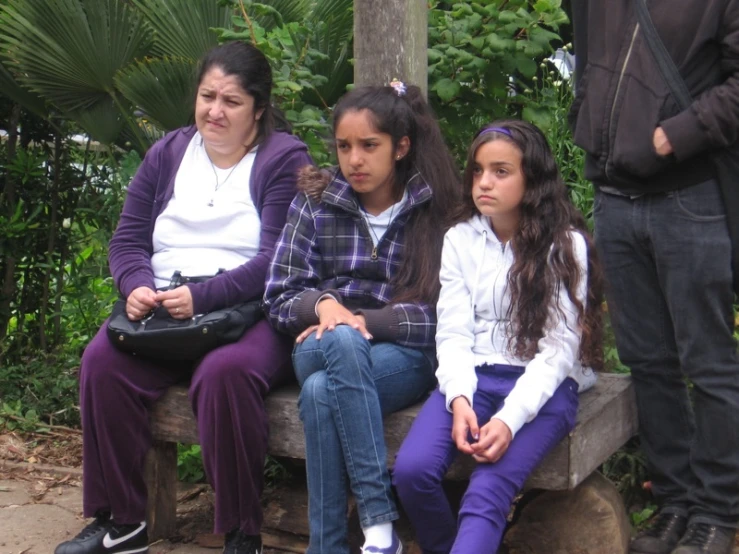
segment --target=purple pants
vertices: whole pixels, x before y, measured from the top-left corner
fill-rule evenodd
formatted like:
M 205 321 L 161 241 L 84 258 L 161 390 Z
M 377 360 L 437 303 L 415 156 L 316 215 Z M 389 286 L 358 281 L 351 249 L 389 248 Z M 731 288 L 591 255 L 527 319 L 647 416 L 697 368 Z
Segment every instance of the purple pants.
M 393 480 L 402 504 L 413 526 L 423 554 L 495 554 L 500 544 L 512 502 L 530 474 L 549 451 L 560 442 L 574 426 L 578 406 L 577 383 L 568 377 L 539 412 L 536 418 L 518 431 L 503 457 L 496 464 L 479 463 L 474 470 L 462 501 L 457 522 L 442 488 L 442 480 L 459 451 L 451 438 L 452 416 L 446 409 L 444 396 L 436 389 L 421 409 L 399 451 L 393 471 Z M 522 373 L 523 368 L 503 365 L 477 367 L 478 387 L 473 399 L 473 407 L 481 427 L 496 413 Z
M 269 390 L 292 376 L 290 357 L 292 338 L 274 332 L 265 319 L 250 329 L 238 342 L 220 347 L 207 354 L 193 370 L 185 365 L 156 363 L 119 351 L 109 343 L 104 325 L 85 350 L 80 368 L 80 401 L 83 432 L 83 494 L 84 516 L 91 517 L 99 510 L 110 511 L 118 524 L 142 522 L 146 517 L 147 495 L 143 472 L 145 458 L 152 441 L 148 413 L 152 405 L 171 385 L 191 379 L 189 394 L 198 423 L 205 472 L 215 491 L 215 532 L 224 533 L 239 528 L 248 534 L 259 534 L 262 521 L 260 498 L 263 487 L 263 471 L 268 435 L 268 423 L 263 400 Z

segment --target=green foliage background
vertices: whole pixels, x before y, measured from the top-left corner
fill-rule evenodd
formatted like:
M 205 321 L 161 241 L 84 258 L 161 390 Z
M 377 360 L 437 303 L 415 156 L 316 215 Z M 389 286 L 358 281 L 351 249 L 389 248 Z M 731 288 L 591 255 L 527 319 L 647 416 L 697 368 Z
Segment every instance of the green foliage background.
M 218 41 L 243 40 L 253 42 L 269 57 L 275 77 L 274 99 L 321 166 L 333 162 L 329 143 L 331 108 L 352 82 L 352 0 L 294 1 L 182 0 L 0 0 L 0 128 L 8 132 L 0 147 L 0 293 L 0 397 L 14 412 L 31 410 L 40 418 L 66 424 L 77 423 L 75 374 L 80 354 L 104 319 L 115 296 L 107 265 L 107 245 L 120 213 L 126 186 L 136 169 L 144 149 L 165 131 L 186 123 L 191 118 L 195 61 Z M 562 163 L 579 204 L 588 213 L 588 186 L 579 180 L 578 153 L 572 146 L 564 121 L 570 86 L 555 83 L 544 60 L 561 41 L 556 31 L 568 20 L 557 0 L 490 0 L 464 3 L 431 2 L 429 14 L 429 97 L 456 157 L 462 161 L 469 138 L 481 124 L 501 116 L 527 117 L 549 131 L 555 145 L 563 150 Z

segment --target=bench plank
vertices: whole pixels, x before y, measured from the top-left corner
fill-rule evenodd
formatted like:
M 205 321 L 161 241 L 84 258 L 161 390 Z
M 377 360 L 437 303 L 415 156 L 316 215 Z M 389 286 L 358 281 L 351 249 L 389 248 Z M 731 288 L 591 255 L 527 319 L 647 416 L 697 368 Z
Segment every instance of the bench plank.
M 549 455 L 529 479 L 526 487 L 553 490 L 572 489 L 585 479 L 613 453 L 637 432 L 637 419 L 633 386 L 628 376 L 613 374 L 600 374 L 598 381 L 591 390 L 581 394 L 576 427 Z M 274 390 L 265 400 L 270 422 L 269 452 L 272 456 L 304 459 L 305 443 L 297 406 L 298 386 L 293 384 Z M 197 429 L 184 386 L 171 387 L 152 411 L 152 431 L 155 440 L 191 444 L 198 443 Z M 421 407 L 420 403 L 385 418 L 385 434 L 390 464 Z M 451 468 L 447 477 L 453 479 L 466 479 L 476 463 L 470 457 L 461 457 Z

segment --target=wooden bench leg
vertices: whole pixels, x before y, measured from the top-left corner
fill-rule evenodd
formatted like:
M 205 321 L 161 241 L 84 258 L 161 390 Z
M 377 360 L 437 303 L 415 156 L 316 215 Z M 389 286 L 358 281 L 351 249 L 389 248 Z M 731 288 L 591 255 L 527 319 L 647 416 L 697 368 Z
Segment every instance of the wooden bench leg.
M 524 506 L 517 521 L 507 532 L 504 541 L 509 554 L 530 554 L 546 552 L 552 554 L 622 554 L 627 553 L 631 529 L 622 499 L 614 485 L 596 471 L 572 491 L 544 491 Z
M 155 440 L 147 457 L 145 474 L 148 491 L 148 532 L 150 541 L 169 538 L 174 534 L 176 527 L 177 481 L 177 443 L 156 441 Z

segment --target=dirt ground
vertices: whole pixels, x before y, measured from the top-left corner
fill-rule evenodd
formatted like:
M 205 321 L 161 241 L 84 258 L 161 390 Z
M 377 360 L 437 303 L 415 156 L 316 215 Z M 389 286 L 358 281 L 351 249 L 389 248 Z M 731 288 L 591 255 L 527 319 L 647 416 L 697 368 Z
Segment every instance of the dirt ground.
M 43 468 L 31 470 L 16 466 L 11 468 L 0 460 L 0 554 L 51 554 L 57 544 L 72 537 L 87 523 L 82 517 L 82 498 L 79 473 L 69 473 L 65 476 L 47 472 Z M 173 541 L 161 541 L 150 546 L 150 554 L 214 554 L 222 549 L 222 536 L 209 534 L 212 528 L 212 493 L 208 487 L 191 486 L 182 488 L 178 496 L 184 499 L 178 507 L 178 534 Z M 264 553 L 278 554 L 285 551 L 265 548 Z
M 0 434 L 0 554 L 51 554 L 59 543 L 76 535 L 87 522 L 82 518 L 81 459 L 81 436 L 74 430 L 58 430 L 50 434 L 28 437 L 12 433 Z M 178 493 L 177 535 L 170 541 L 161 541 L 150 546 L 150 554 L 212 554 L 222 551 L 223 536 L 211 534 L 213 521 L 213 493 L 208 485 L 182 485 Z M 268 535 L 263 537 L 266 544 L 285 544 L 292 550 L 277 550 L 265 547 L 264 554 L 276 554 L 303 551 L 301 540 Z

